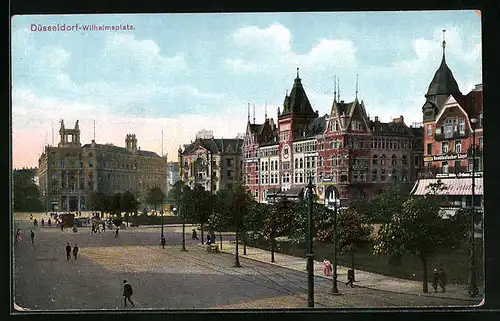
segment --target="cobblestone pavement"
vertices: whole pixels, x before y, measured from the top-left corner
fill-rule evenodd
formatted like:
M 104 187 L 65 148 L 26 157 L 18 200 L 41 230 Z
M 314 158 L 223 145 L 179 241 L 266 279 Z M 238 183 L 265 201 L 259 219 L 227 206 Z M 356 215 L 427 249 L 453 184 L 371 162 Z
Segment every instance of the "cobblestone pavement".
M 255 252 L 254 259 L 240 257 L 242 268 L 233 267 L 234 255 L 227 253 L 207 253 L 204 247 L 187 238 L 187 252 L 181 251 L 179 234 L 166 229 L 168 246 L 163 250 L 159 244 L 159 229 L 124 229 L 116 239 L 111 231 L 95 234 L 82 230 L 77 233 L 66 230 L 62 232 L 55 228 L 40 228 L 36 230 L 35 245 L 29 242 L 30 221 L 16 221 L 14 225 L 23 229 L 24 240 L 14 245 L 14 269 L 15 303 L 21 307 L 33 310 L 123 309 L 121 292 L 123 279 L 127 279 L 134 287 L 133 299 L 137 309 L 257 308 L 290 308 L 307 306 L 307 280 L 304 271 L 286 268 L 256 260 L 256 249 L 249 249 L 248 258 Z M 331 280 L 318 276 L 315 280 L 315 307 L 362 307 L 449 306 L 463 305 L 465 301 L 452 298 L 426 297 L 409 294 L 401 294 L 359 287 L 347 288 L 340 284 L 341 296 L 330 296 Z M 78 260 L 66 260 L 64 249 L 66 242 L 77 243 L 80 249 Z M 232 250 L 227 242 L 222 250 Z M 283 258 L 277 255 L 277 262 L 282 262 Z

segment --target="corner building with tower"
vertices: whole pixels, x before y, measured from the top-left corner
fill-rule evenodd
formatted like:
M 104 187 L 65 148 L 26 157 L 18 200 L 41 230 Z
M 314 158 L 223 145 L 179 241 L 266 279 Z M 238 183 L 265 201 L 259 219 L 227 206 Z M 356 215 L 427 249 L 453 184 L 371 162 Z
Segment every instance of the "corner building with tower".
M 297 199 L 302 197 L 310 176 L 315 185 L 317 194 L 322 203 L 332 190 L 329 186 L 335 186 L 339 192 L 342 206 L 346 206 L 353 200 L 359 198 L 370 199 L 380 192 L 384 186 L 395 182 L 409 184 L 415 181 L 422 169 L 423 147 L 423 127 L 406 126 L 403 116 L 398 117 L 387 123 L 382 122 L 376 117 L 372 120 L 368 115 L 363 101 L 359 101 L 357 95 L 353 101 L 346 102 L 337 95 L 337 83 L 330 112 L 320 117 L 318 111 L 314 111 L 308 98 L 297 68 L 297 75 L 290 93 L 285 95 L 282 112 L 278 107 L 277 125 L 273 119 L 267 117 L 267 110 L 264 122 L 260 124 L 251 123 L 249 116 L 243 144 L 242 175 L 243 183 L 258 202 L 272 202 L 278 197 Z

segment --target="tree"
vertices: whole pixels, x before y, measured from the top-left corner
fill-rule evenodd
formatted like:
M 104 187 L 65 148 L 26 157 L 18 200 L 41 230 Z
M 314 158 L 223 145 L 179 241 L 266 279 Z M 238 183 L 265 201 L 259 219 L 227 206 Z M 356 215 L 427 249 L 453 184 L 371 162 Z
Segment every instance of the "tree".
M 146 203 L 147 203 L 154 206 L 155 212 L 157 211 L 157 208 L 162 206 L 164 201 L 165 195 L 161 188 L 157 187 L 152 187 L 148 192 L 148 194 L 146 198 Z
M 464 241 L 467 229 L 467 223 L 463 215 L 458 215 L 448 218 L 443 217 L 441 210 L 441 205 L 444 199 L 438 194 L 446 188 L 439 180 L 438 183 L 429 185 L 427 194 L 422 197 L 413 197 L 404 202 L 401 212 L 395 214 L 389 222 L 382 225 L 375 240 L 374 254 L 385 254 L 395 256 L 401 256 L 405 253 L 409 253 L 418 257 L 422 263 L 423 273 L 423 292 L 428 293 L 427 272 L 427 264 L 429 257 L 434 255 L 445 249 L 451 249 Z
M 408 198 L 408 193 L 406 193 L 407 186 L 398 184 L 392 184 L 384 191 L 375 198 L 371 203 L 370 210 L 368 218 L 372 223 L 385 223 L 389 222 L 394 215 L 401 213 L 403 204 Z M 364 206 L 361 204 L 357 204 L 358 208 Z
M 333 227 L 333 222 L 334 216 L 333 211 L 322 204 L 313 201 L 312 206 L 312 213 L 314 220 L 313 219 L 312 235 L 316 235 L 316 240 L 322 242 L 327 242 L 331 241 L 331 230 Z M 295 212 L 293 224 L 293 233 L 291 236 L 292 242 L 300 244 L 307 244 L 308 230 L 308 199 L 303 199 L 295 204 Z
M 239 239 L 240 235 L 245 234 L 245 223 L 246 219 L 249 215 L 250 205 L 253 201 L 253 199 L 246 188 L 246 187 L 240 184 L 235 184 L 228 194 L 228 209 L 232 212 L 232 216 L 230 219 L 230 226 L 235 229 L 236 239 L 236 254 L 235 252 L 236 260 L 236 266 L 239 266 L 238 249 Z
M 119 217 L 121 217 L 121 214 L 123 211 L 121 200 L 122 193 L 115 193 L 117 194 L 108 196 L 107 207 L 107 212 L 117 215 Z
M 172 185 L 172 187 L 167 196 L 167 199 L 169 203 L 176 204 L 176 205 L 180 204 L 183 188 L 185 185 L 183 181 L 180 180 L 178 181 Z
M 192 196 L 192 204 L 191 202 L 192 209 L 190 217 L 193 221 L 201 225 L 201 243 L 204 244 L 204 227 L 206 223 L 208 223 L 210 215 L 213 211 L 214 205 L 212 194 L 204 189 L 200 184 L 196 184 L 191 192 Z
M 108 202 L 108 197 L 105 195 L 99 192 L 92 192 L 89 196 L 86 203 L 88 208 L 89 209 L 93 211 L 97 211 L 101 212 L 101 217 L 103 217 L 104 212 L 109 209 Z
M 270 242 L 271 256 L 271 262 L 274 262 L 275 239 L 277 237 L 286 235 L 290 233 L 292 229 L 294 216 L 294 208 L 293 204 L 289 199 L 283 198 L 276 203 L 272 206 L 271 210 L 266 213 L 263 223 L 263 232 L 264 236 L 268 238 Z
M 366 217 L 352 208 L 344 209 L 339 212 L 338 222 L 337 239 L 338 248 L 341 254 L 350 254 L 351 258 L 351 268 L 355 270 L 354 259 L 356 249 L 360 248 L 364 248 L 371 242 L 369 237 L 374 228 L 370 225 L 366 224 Z
M 128 191 L 121 195 L 120 202 L 120 206 L 125 212 L 125 221 L 128 226 L 129 220 L 129 215 L 131 212 L 135 212 L 138 210 L 139 204 L 139 203 L 133 194 L 129 191 Z
M 14 202 L 13 206 L 15 211 L 43 211 L 45 208 L 44 202 L 42 202 L 40 192 L 35 182 L 33 175 L 28 171 L 15 171 L 13 177 L 13 194 Z
M 209 223 L 212 228 L 219 232 L 219 238 L 222 244 L 222 236 L 221 232 L 229 229 L 231 225 L 232 215 L 231 209 L 229 205 L 229 190 L 219 190 L 215 196 L 214 194 L 214 210 L 210 214 L 209 219 Z

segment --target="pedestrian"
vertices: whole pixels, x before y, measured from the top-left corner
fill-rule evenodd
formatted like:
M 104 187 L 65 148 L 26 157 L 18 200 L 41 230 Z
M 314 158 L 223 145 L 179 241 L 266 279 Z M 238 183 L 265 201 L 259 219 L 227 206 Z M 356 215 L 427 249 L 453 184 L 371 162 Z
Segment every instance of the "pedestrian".
M 78 247 L 76 243 L 73 248 L 73 251 L 72 252 L 75 260 L 77 260 L 77 256 L 79 248 Z
M 34 239 L 35 235 L 33 231 L 31 229 L 31 233 L 30 233 L 32 244 L 34 244 Z
M 439 268 L 438 274 L 439 278 L 439 284 L 441 288 L 443 293 L 445 292 L 445 288 L 447 284 L 447 276 L 445 272 L 444 272 L 442 268 Z
M 33 220 L 33 215 L 34 214 L 30 213 L 30 220 Z
M 68 241 L 66 248 L 67 260 L 69 260 L 71 256 L 71 252 L 72 250 L 70 245 Z
M 433 274 L 433 280 L 432 287 L 434 288 L 434 292 L 437 293 L 437 290 L 439 282 L 439 274 L 437 269 L 435 268 L 434 267 Z
M 347 281 L 346 283 L 346 287 L 349 283 L 351 287 L 353 287 L 354 277 L 354 269 L 350 268 L 349 267 L 347 274 L 348 283 Z
M 192 239 L 194 240 L 198 240 L 196 229 L 192 229 Z
M 34 224 L 35 229 L 36 228 L 38 223 L 37 219 L 35 219 L 33 224 Z
M 95 233 L 95 225 L 93 222 L 91 228 L 91 233 Z
M 42 219 L 41 221 L 42 227 L 44 227 L 45 222 L 43 218 Z
M 161 243 L 163 250 L 165 248 L 166 240 L 163 234 L 161 237 Z
M 18 241 L 22 241 L 21 230 L 22 229 L 18 229 L 16 233 L 16 237 Z
M 63 231 L 64 225 L 63 227 L 63 223 L 61 220 L 60 225 L 61 231 Z
M 130 284 L 125 280 L 124 279 L 123 284 L 124 284 L 123 289 L 124 302 L 124 306 L 127 307 L 127 300 L 131 303 L 133 307 L 135 306 L 131 299 L 132 293 L 133 295 L 133 290 Z
M 324 268 L 324 273 L 326 276 L 330 276 L 331 268 L 331 264 L 329 260 L 325 259 L 323 260 Z
M 119 229 L 117 226 L 115 234 L 115 238 L 117 238 L 118 237 Z
M 102 223 L 102 228 L 104 233 L 106 229 L 105 222 L 104 220 Z
M 51 227 L 51 220 L 49 217 L 48 222 L 48 226 Z
M 211 231 L 210 234 L 211 238 L 211 242 L 214 243 L 215 243 L 216 239 L 216 237 L 214 231 Z

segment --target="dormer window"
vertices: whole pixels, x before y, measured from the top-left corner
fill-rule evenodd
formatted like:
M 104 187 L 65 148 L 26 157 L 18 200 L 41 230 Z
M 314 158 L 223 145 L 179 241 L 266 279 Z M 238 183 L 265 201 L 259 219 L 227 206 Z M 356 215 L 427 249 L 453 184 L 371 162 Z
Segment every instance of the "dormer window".
M 459 126 L 459 130 L 460 134 L 464 134 L 465 132 L 465 121 L 464 119 L 460 119 Z

